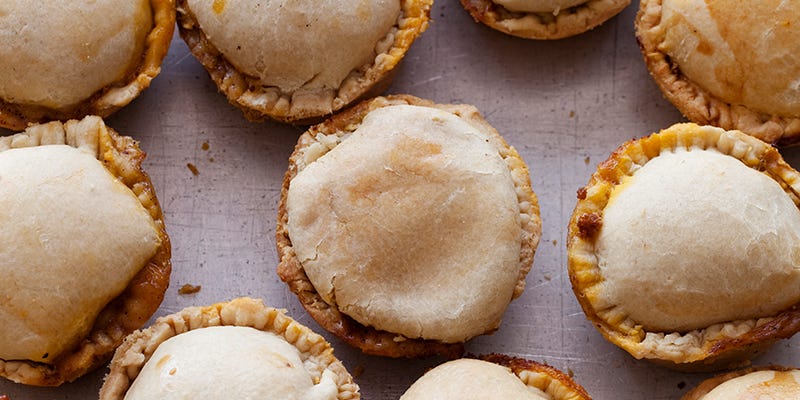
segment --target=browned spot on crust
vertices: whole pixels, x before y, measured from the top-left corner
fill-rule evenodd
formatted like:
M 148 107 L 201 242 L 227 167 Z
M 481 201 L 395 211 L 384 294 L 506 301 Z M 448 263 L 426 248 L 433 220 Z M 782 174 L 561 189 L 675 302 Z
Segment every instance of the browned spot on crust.
M 226 5 L 226 0 L 214 0 L 212 6 L 213 11 L 217 14 L 221 14 L 224 10 Z
M 577 190 L 577 198 L 580 200 L 585 200 L 587 195 L 587 189 L 586 187 L 582 187 Z
M 579 235 L 583 238 L 589 238 L 594 236 L 599 231 L 602 226 L 602 217 L 596 213 L 590 213 L 588 214 L 584 214 L 580 216 L 577 223 L 579 231 Z

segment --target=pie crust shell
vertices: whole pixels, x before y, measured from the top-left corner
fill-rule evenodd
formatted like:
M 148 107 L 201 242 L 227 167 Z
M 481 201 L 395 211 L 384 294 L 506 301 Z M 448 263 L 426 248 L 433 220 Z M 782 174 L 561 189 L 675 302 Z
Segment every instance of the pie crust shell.
M 146 39 L 144 51 L 138 66 L 130 73 L 121 80 L 108 85 L 80 103 L 65 109 L 58 109 L 41 106 L 24 104 L 16 104 L 0 99 L 0 127 L 16 130 L 22 130 L 32 123 L 39 123 L 52 120 L 59 120 L 63 121 L 81 118 L 88 115 L 96 115 L 105 118 L 128 104 L 150 85 L 151 81 L 160 73 L 162 61 L 167 54 L 173 35 L 175 23 L 175 0 L 150 0 L 150 4 L 153 14 L 153 26 Z
M 178 0 L 178 23 L 180 34 L 192 53 L 204 67 L 221 92 L 225 94 L 231 104 L 241 109 L 247 119 L 253 121 L 261 121 L 267 118 L 290 124 L 309 124 L 319 122 L 332 114 L 357 101 L 378 95 L 388 88 L 398 65 L 416 38 L 427 29 L 432 0 L 400 0 L 401 14 L 394 28 L 376 46 L 376 56 L 372 64 L 359 67 L 346 77 L 335 91 L 331 89 L 305 90 L 301 88 L 290 93 L 273 86 L 265 86 L 258 82 L 260 78 L 248 75 L 238 70 L 213 43 L 203 31 L 186 0 Z
M 362 103 L 333 117 L 324 123 L 314 126 L 300 138 L 294 152 L 289 161 L 289 167 L 284 179 L 276 232 L 276 242 L 280 260 L 277 271 L 281 278 L 297 296 L 310 315 L 327 330 L 366 353 L 392 357 L 422 357 L 437 354 L 452 358 L 460 356 L 463 352 L 463 343 L 445 343 L 441 341 L 413 338 L 363 325 L 326 302 L 309 279 L 296 253 L 289 235 L 287 205 L 286 201 L 291 180 L 305 167 L 305 151 L 314 152 L 321 147 L 325 153 L 336 144 L 328 144 L 331 137 L 340 139 L 357 129 L 366 115 L 375 109 L 397 105 L 411 105 L 429 107 L 451 113 L 488 134 L 511 171 L 523 219 L 520 231 L 522 238 L 519 256 L 519 271 L 517 283 L 513 290 L 512 299 L 518 297 L 524 289 L 525 278 L 531 267 L 535 250 L 541 233 L 541 222 L 536 198 L 531 188 L 526 166 L 514 149 L 507 145 L 497 133 L 480 115 L 474 107 L 462 105 L 438 105 L 429 101 L 406 95 L 376 98 Z
M 701 383 L 682 397 L 681 400 L 702 400 L 705 395 L 706 395 L 718 386 L 728 381 L 754 372 L 765 371 L 787 372 L 797 369 L 788 367 L 776 366 L 764 366 L 760 367 L 752 367 L 723 374 L 707 379 Z
M 88 151 L 96 156 L 109 172 L 131 190 L 144 207 L 154 222 L 161 243 L 153 256 L 141 269 L 128 284 L 125 290 L 102 309 L 87 337 L 74 348 L 65 352 L 49 364 L 23 360 L 0 360 L 0 375 L 16 382 L 35 386 L 57 386 L 72 381 L 105 363 L 126 335 L 145 324 L 160 305 L 169 282 L 171 246 L 164 224 L 163 215 L 152 184 L 141 165 L 146 155 L 139 148 L 137 142 L 129 137 L 120 135 L 106 126 L 99 117 L 89 116 L 80 121 L 56 122 L 32 126 L 22 133 L 0 138 L 0 151 L 17 148 L 58 144 L 64 144 Z
M 220 326 L 231 326 L 250 327 L 261 331 L 273 333 L 298 349 L 305 365 L 310 365 L 321 374 L 325 370 L 333 372 L 338 388 L 337 400 L 356 400 L 360 398 L 358 386 L 354 383 L 350 374 L 342 364 L 333 354 L 333 350 L 328 342 L 321 336 L 287 316 L 284 312 L 264 305 L 263 301 L 249 298 L 238 298 L 230 301 L 203 307 L 190 307 L 174 314 L 161 317 L 150 327 L 133 332 L 116 351 L 110 366 L 110 371 L 100 392 L 100 400 L 122 400 L 131 385 L 159 345 L 170 338 L 192 330 Z
M 636 19 L 636 35 L 648 70 L 666 98 L 689 120 L 698 124 L 717 126 L 727 130 L 739 130 L 769 143 L 784 145 L 795 144 L 800 138 L 800 114 L 781 113 L 770 110 L 758 110 L 744 103 L 733 103 L 720 98 L 711 93 L 705 85 L 720 83 L 694 81 L 681 71 L 681 67 L 664 51 L 665 41 L 669 29 L 662 22 L 662 0 L 642 0 Z M 775 58 L 776 54 L 763 55 L 758 43 L 748 40 L 733 42 L 731 38 L 725 45 L 733 47 L 732 52 L 736 58 L 730 65 L 740 65 L 751 69 L 760 62 L 768 62 L 766 56 Z M 713 62 L 702 64 L 698 61 L 698 68 L 705 71 L 714 70 L 716 74 L 723 74 L 717 80 L 732 88 L 739 88 L 738 97 L 746 95 L 741 87 L 747 84 L 747 79 L 731 72 L 715 71 L 724 67 L 721 63 Z M 798 14 L 787 16 L 786 22 L 781 22 L 781 12 L 772 16 L 759 15 L 749 35 L 769 32 L 771 28 L 758 25 L 758 21 L 768 21 L 777 23 L 777 29 L 798 29 L 791 22 Z M 714 43 L 701 41 L 697 46 L 697 54 L 714 54 L 724 51 L 716 48 Z M 800 70 L 794 56 L 790 54 L 784 56 L 782 63 L 789 63 L 787 69 Z M 782 81 L 788 79 L 796 94 L 798 90 L 796 77 L 783 76 L 784 72 L 780 72 Z M 761 74 L 776 80 L 779 72 L 763 70 Z M 737 3 L 724 6 L 733 9 L 748 9 L 746 5 Z M 775 92 L 757 94 L 757 98 L 773 96 Z M 729 24 L 722 20 L 715 23 L 722 26 Z M 778 63 L 769 68 L 783 69 Z M 796 7 L 795 3 L 784 3 L 791 7 Z M 688 41 L 696 39 L 689 36 Z
M 593 29 L 617 14 L 630 4 L 630 0 L 590 0 L 576 6 L 550 12 L 514 12 L 507 9 L 491 0 L 461 0 L 461 4 L 470 14 L 476 22 L 480 22 L 494 29 L 507 34 L 527 39 L 560 39 L 576 35 Z
M 638 322 L 631 319 L 621 305 L 605 304 L 600 298 L 600 288 L 605 278 L 599 266 L 596 248 L 605 210 L 612 192 L 620 182 L 650 160 L 658 156 L 663 149 L 713 149 L 738 159 L 746 166 L 762 173 L 776 181 L 796 206 L 799 202 L 800 174 L 785 162 L 775 148 L 755 138 L 738 131 L 725 131 L 717 127 L 678 124 L 651 136 L 625 143 L 600 165 L 587 186 L 578 191 L 578 202 L 569 224 L 568 237 L 568 267 L 573 290 L 587 317 L 606 339 L 622 348 L 638 359 L 645 359 L 670 367 L 683 370 L 712 370 L 747 365 L 750 357 L 764 350 L 779 339 L 790 337 L 800 329 L 800 304 L 795 304 L 774 315 L 765 315 L 759 318 L 724 322 L 686 332 L 649 332 Z

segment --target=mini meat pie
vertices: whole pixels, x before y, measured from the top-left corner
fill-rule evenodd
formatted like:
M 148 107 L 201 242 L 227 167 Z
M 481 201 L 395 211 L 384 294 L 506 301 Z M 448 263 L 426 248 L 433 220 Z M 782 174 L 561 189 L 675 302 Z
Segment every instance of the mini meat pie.
M 447 362 L 436 367 L 429 371 L 419 379 L 401 396 L 399 400 L 473 399 L 561 400 L 592 400 L 584 389 L 565 374 L 552 367 L 523 359 L 493 354 L 477 359 L 464 358 Z
M 439 105 L 407 95 L 367 101 L 307 131 L 299 140 L 284 180 L 278 219 L 277 244 L 281 260 L 277 271 L 308 311 L 325 328 L 368 353 L 410 357 L 437 353 L 459 356 L 464 340 L 496 330 L 509 302 L 521 294 L 541 231 L 537 200 L 531 188 L 527 168 L 521 158 L 480 115 L 474 107 L 463 105 Z
M 0 204 L 2 224 L 0 238 L 6 245 L 0 251 L 0 300 L 0 376 L 25 384 L 54 386 L 74 379 L 105 362 L 127 334 L 143 325 L 160 304 L 170 276 L 170 244 L 164 227 L 162 214 L 149 178 L 141 168 L 144 154 L 131 138 L 120 136 L 105 126 L 100 117 L 87 117 L 80 121 L 54 122 L 29 127 L 25 132 L 0 139 Z
M 460 0 L 463 6 L 477 22 L 481 22 L 494 29 L 510 35 L 528 39 L 559 39 L 580 34 L 596 27 L 617 14 L 630 4 L 630 0 Z
M 25 0 L 4 0 L 0 6 L 0 71 L 0 127 L 12 129 L 24 129 L 28 123 L 84 117 L 91 114 L 107 116 L 129 103 L 148 87 L 151 81 L 160 71 L 160 65 L 169 47 L 175 24 L 175 0 L 152 0 L 62 1 L 50 0 L 33 3 Z
M 191 307 L 174 314 L 160 318 L 149 328 L 132 333 L 116 352 L 100 394 L 100 400 L 165 399 L 268 399 L 355 400 L 360 398 L 358 387 L 324 338 L 275 309 L 264 305 L 262 301 L 245 298 L 240 298 L 206 307 Z
M 204 66 L 219 88 L 232 104 L 240 108 L 248 119 L 261 121 L 265 117 L 291 123 L 317 122 L 334 112 L 369 94 L 377 95 L 388 87 L 392 72 L 416 37 L 427 28 L 432 0 L 330 0 L 311 2 L 293 2 L 266 0 L 178 0 L 180 33 L 192 52 Z
M 600 165 L 587 186 L 578 192 L 579 200 L 569 225 L 568 256 L 570 277 L 576 295 L 587 316 L 606 338 L 639 359 L 648 359 L 682 369 L 709 369 L 735 366 L 778 339 L 792 336 L 800 326 L 800 213 L 799 209 L 800 175 L 785 162 L 775 148 L 741 132 L 691 124 L 679 124 L 654 135 L 624 144 Z
M 797 369 L 771 366 L 765 367 L 750 368 L 721 375 L 704 381 L 694 389 L 682 397 L 682 400 L 751 400 L 756 399 L 791 400 L 800 398 L 800 370 Z
M 797 56 L 800 50 L 800 3 L 793 1 L 767 0 L 729 0 L 715 1 L 689 0 L 642 0 L 636 23 L 637 35 L 648 69 L 666 97 L 688 118 L 693 122 L 740 130 L 770 143 L 791 144 L 800 140 L 800 60 Z

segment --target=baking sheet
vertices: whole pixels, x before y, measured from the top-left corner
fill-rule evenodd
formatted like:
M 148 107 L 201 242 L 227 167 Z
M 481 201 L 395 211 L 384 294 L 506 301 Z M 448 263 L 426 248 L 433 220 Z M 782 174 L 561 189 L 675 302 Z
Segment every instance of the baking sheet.
M 586 183 L 597 164 L 622 142 L 666 127 L 684 119 L 660 94 L 645 68 L 632 31 L 637 2 L 601 27 L 580 36 L 557 41 L 531 41 L 509 37 L 473 22 L 456 0 L 437 0 L 431 13 L 433 21 L 428 31 L 413 45 L 388 93 L 407 93 L 439 102 L 473 103 L 519 152 L 531 168 L 533 186 L 540 200 L 543 232 L 525 293 L 510 305 L 500 329 L 493 335 L 476 338 L 466 346 L 473 353 L 500 352 L 548 363 L 571 374 L 596 399 L 676 399 L 709 374 L 680 374 L 636 360 L 604 340 L 587 321 L 573 296 L 566 271 L 565 245 L 566 226 L 576 201 L 575 191 Z M 335 347 L 336 354 L 355 375 L 364 399 L 397 399 L 414 380 L 441 359 L 397 360 L 364 355 L 328 334 L 309 317 L 275 273 L 277 263 L 274 230 L 281 183 L 288 158 L 303 128 L 271 123 L 250 123 L 220 93 L 176 34 L 160 75 L 143 95 L 106 122 L 116 130 L 139 140 L 148 157 L 145 164 L 161 202 L 173 247 L 173 271 L 171 283 L 157 317 L 194 305 L 206 305 L 240 296 L 260 297 L 271 306 L 287 309 L 289 315 L 325 336 Z M 0 393 L 15 399 L 96 399 L 106 368 L 59 388 L 33 388 L 0 380 Z M 797 365 L 800 358 L 800 338 L 780 342 L 753 364 Z M 800 152 L 785 148 L 784 155 L 793 166 L 800 167 Z M 177 290 L 184 284 L 203 286 L 197 294 L 180 295 Z M 187 165 L 196 167 L 196 176 Z

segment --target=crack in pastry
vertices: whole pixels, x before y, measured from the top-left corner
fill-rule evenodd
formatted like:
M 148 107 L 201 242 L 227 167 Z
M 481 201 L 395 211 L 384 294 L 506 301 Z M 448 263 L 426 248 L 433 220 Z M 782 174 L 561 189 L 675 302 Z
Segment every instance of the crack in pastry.
M 179 0 L 178 5 L 178 19 L 181 36 L 232 105 L 238 106 L 249 120 L 262 120 L 266 117 L 285 122 L 299 124 L 316 122 L 360 99 L 379 94 L 387 88 L 397 65 L 417 36 L 427 29 L 432 0 L 387 0 L 373 1 L 359 0 L 337 1 L 329 0 L 312 3 L 277 1 L 250 1 L 222 2 L 207 0 Z
M 142 399 L 229 398 L 269 398 L 323 400 L 356 400 L 360 398 L 359 389 L 346 369 L 334 355 L 330 344 L 321 336 L 293 320 L 281 311 L 265 306 L 260 299 L 238 298 L 227 302 L 204 307 L 189 307 L 177 313 L 159 318 L 151 327 L 130 334 L 115 354 L 100 394 L 100 400 Z
M 630 0 L 461 0 L 461 4 L 471 15 L 475 20 L 503 33 L 527 39 L 560 39 L 576 35 L 592 29 L 616 15 L 630 4 Z
M 365 102 L 307 131 L 299 140 L 283 183 L 276 238 L 281 259 L 277 272 L 318 322 L 341 338 L 368 353 L 410 357 L 434 354 L 459 355 L 463 341 L 496 330 L 509 302 L 521 294 L 541 231 L 537 200 L 530 186 L 527 168 L 519 156 L 479 114 L 473 107 L 462 105 L 438 105 L 410 96 L 394 96 Z
M 686 1 L 668 0 L 642 0 L 636 22 L 636 33 L 645 62 L 653 78 L 665 96 L 682 114 L 695 123 L 713 125 L 729 130 L 736 129 L 757 137 L 767 142 L 788 145 L 797 142 L 800 135 L 800 62 L 796 56 L 800 50 L 800 3 L 776 0 L 703 2 L 699 0 Z
M 606 338 L 639 359 L 647 359 L 682 369 L 713 369 L 739 365 L 778 339 L 792 336 L 800 327 L 800 218 L 798 193 L 800 174 L 785 163 L 775 148 L 741 132 L 691 124 L 678 124 L 657 134 L 624 144 L 605 160 L 582 191 L 569 225 L 568 252 L 569 272 L 574 291 L 588 318 Z
M 0 251 L 0 272 L 4 278 L 0 293 L 0 376 L 25 384 L 53 386 L 75 379 L 105 362 L 126 334 L 142 326 L 158 307 L 168 284 L 170 272 L 170 242 L 164 227 L 163 216 L 149 178 L 141 167 L 144 154 L 133 139 L 119 135 L 105 125 L 101 118 L 91 116 L 80 121 L 56 122 L 31 126 L 24 133 L 0 138 L 0 196 L 3 242 L 9 244 Z
M 0 56 L 0 128 L 23 129 L 30 123 L 52 120 L 64 120 L 92 115 L 107 116 L 128 104 L 150 85 L 151 80 L 160 73 L 160 65 L 169 48 L 175 24 L 175 0 L 126 0 L 94 2 L 80 1 L 46 1 L 34 6 L 24 0 L 9 0 L 0 5 Z
M 464 358 L 443 363 L 427 372 L 406 390 L 399 400 L 415 400 L 457 398 L 489 398 L 547 400 L 592 400 L 586 390 L 564 373 L 552 367 L 525 359 L 497 354 L 491 354 L 476 358 Z

